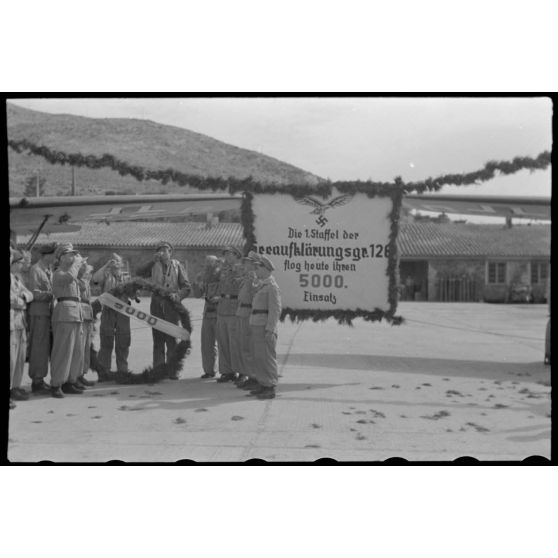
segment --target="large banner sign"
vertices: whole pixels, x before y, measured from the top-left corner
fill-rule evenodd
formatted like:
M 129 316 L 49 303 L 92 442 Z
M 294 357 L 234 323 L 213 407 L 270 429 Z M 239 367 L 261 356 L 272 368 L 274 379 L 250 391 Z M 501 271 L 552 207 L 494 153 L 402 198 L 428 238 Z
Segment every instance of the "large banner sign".
M 317 195 L 295 197 L 288 193 L 254 194 L 252 201 L 254 243 L 253 248 L 259 253 L 267 256 L 275 265 L 274 275 L 280 287 L 284 312 L 292 317 L 318 319 L 333 316 L 345 322 L 359 316 L 372 320 L 392 318 L 396 308 L 396 244 L 397 224 L 393 221 L 399 210 L 392 196 L 376 196 L 372 198 L 362 193 L 342 193 L 334 189 L 326 200 Z

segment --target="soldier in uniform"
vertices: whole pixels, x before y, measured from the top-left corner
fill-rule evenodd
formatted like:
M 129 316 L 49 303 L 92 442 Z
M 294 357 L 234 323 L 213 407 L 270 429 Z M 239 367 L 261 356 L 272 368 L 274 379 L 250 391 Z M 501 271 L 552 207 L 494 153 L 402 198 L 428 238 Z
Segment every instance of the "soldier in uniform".
M 155 261 L 151 271 L 151 282 L 155 285 L 171 292 L 171 297 L 174 302 L 179 302 L 189 295 L 191 288 L 186 271 L 179 261 L 171 258 L 172 252 L 172 246 L 166 242 L 161 242 L 156 248 Z M 152 332 L 153 338 L 153 367 L 167 363 L 169 355 L 174 351 L 177 343 L 175 338 L 153 328 Z M 149 312 L 155 317 L 159 317 L 168 322 L 175 324 L 179 324 L 179 315 L 169 301 L 153 293 Z M 178 379 L 178 373 L 169 377 L 173 379 Z
M 281 300 L 279 288 L 272 274 L 275 265 L 265 256 L 259 255 L 260 260 L 256 265 L 256 275 L 260 281 L 253 299 L 250 320 L 252 347 L 254 358 L 254 366 L 256 377 L 259 387 L 251 391 L 249 395 L 254 395 L 261 399 L 270 399 L 275 397 L 275 388 L 278 382 L 278 373 L 276 355 L 277 333 L 278 323 L 281 312 Z
M 242 277 L 241 261 L 242 255 L 239 249 L 231 246 L 224 249 L 224 262 L 219 284 L 219 292 L 220 298 L 217 309 L 217 334 L 219 357 L 219 371 L 221 375 L 217 382 L 235 381 L 237 373 L 240 369 L 240 348 L 238 344 L 238 321 L 236 315 L 238 303 L 238 294 Z
M 20 273 L 19 271 L 18 276 L 23 282 L 26 287 L 29 285 L 29 276 L 32 265 L 31 264 L 32 259 L 30 251 L 22 249 L 20 251 L 23 257 Z
M 93 271 L 93 267 L 84 260 L 78 274 L 82 313 L 83 315 L 83 344 L 84 342 L 83 355 L 84 355 L 82 372 L 78 378 L 78 384 L 83 387 L 89 387 L 94 385 L 94 382 L 89 381 L 84 377 L 90 368 L 90 355 L 93 332 L 94 319 L 93 318 L 93 311 L 91 305 L 91 292 L 90 283 Z
M 111 366 L 113 347 L 115 351 L 117 372 L 122 373 L 128 373 L 128 358 L 131 341 L 130 318 L 107 306 L 103 306 L 101 315 L 99 332 L 100 336 L 100 349 L 98 355 L 99 366 L 101 370 L 98 374 L 99 381 L 106 381 L 111 379 Z M 99 286 L 102 292 L 108 292 L 125 282 L 121 272 L 123 264 L 122 258 L 117 254 L 113 253 L 110 260 L 92 275 L 91 281 Z M 119 298 L 124 302 L 130 303 L 126 295 Z
M 56 302 L 52 316 L 53 338 L 53 345 L 51 357 L 51 393 L 53 397 L 60 398 L 64 397 L 63 393 L 70 394 L 83 394 L 83 388 L 79 386 L 77 381 L 83 367 L 83 316 L 81 304 L 78 275 L 83 259 L 70 243 L 65 243 L 57 247 L 55 254 L 59 265 L 53 276 L 53 292 Z
M 26 329 L 26 307 L 33 299 L 33 295 L 25 286 L 19 274 L 25 264 L 24 255 L 20 251 L 10 249 L 10 410 L 16 406 L 11 400 L 27 400 L 29 396 L 21 387 L 25 362 L 27 340 Z
M 31 389 L 33 393 L 41 394 L 50 393 L 50 387 L 44 382 L 47 375 L 52 345 L 52 330 L 51 321 L 53 304 L 52 283 L 52 268 L 55 258 L 56 243 L 52 242 L 41 246 L 39 250 L 40 258 L 30 269 L 28 286 L 33 294 L 33 300 L 28 308 L 29 324 L 29 375 L 32 381 Z
M 201 346 L 203 374 L 201 379 L 213 378 L 216 374 L 217 352 L 217 305 L 219 301 L 218 291 L 221 268 L 219 257 L 212 255 L 207 255 L 205 261 L 204 271 L 197 277 L 197 281 L 193 284 L 195 296 L 205 298 L 201 331 Z
M 253 366 L 253 357 L 251 349 L 250 332 L 249 320 L 252 308 L 252 302 L 255 292 L 257 284 L 257 279 L 255 273 L 255 264 L 259 261 L 259 257 L 255 252 L 251 251 L 247 256 L 242 259 L 244 271 L 243 279 L 238 296 L 238 307 L 236 313 L 238 321 L 238 344 L 240 348 L 240 362 L 239 377 L 235 383 L 240 389 L 255 389 L 258 385 L 255 376 Z

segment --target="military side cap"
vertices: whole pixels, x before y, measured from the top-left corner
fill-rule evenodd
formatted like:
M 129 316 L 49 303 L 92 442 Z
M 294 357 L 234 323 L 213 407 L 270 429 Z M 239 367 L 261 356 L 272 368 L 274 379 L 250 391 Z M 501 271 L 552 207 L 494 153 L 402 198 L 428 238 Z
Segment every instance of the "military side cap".
M 51 242 L 41 246 L 38 250 L 40 254 L 51 254 L 55 252 L 57 248 L 57 243 L 55 242 Z
M 251 251 L 242 259 L 245 261 L 249 261 L 253 263 L 257 263 L 260 259 L 260 257 L 256 252 L 252 251 Z
M 77 253 L 77 249 L 76 251 L 71 243 L 63 243 L 59 245 L 58 245 L 55 251 L 55 255 L 58 260 L 62 255 L 69 253 Z
M 275 268 L 273 264 L 270 259 L 265 256 L 261 255 L 260 257 L 259 255 L 259 259 L 258 263 L 263 266 L 268 270 L 270 271 L 270 272 L 274 270 Z
M 242 252 L 237 248 L 233 246 L 227 246 L 223 249 L 223 253 L 230 252 L 234 254 L 239 258 L 242 258 Z
M 156 247 L 156 251 L 157 251 L 161 248 L 165 247 L 172 251 L 173 249 L 169 242 L 159 242 Z

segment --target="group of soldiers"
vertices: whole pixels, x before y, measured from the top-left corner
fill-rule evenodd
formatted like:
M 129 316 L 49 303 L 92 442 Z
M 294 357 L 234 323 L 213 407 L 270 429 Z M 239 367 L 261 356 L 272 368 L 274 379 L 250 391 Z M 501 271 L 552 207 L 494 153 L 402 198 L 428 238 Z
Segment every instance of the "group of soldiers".
M 22 388 L 24 365 L 28 359 L 32 394 L 49 394 L 56 398 L 63 398 L 65 394 L 80 394 L 94 384 L 84 377 L 90 368 L 94 368 L 101 382 L 117 376 L 110 371 L 113 348 L 115 353 L 117 373 L 127 373 L 129 351 L 131 343 L 130 318 L 91 299 L 91 282 L 103 292 L 110 292 L 125 282 L 122 257 L 114 253 L 107 263 L 95 272 L 84 257 L 70 244 L 48 243 L 39 248 L 39 259 L 32 267 L 29 253 L 10 245 L 10 409 L 15 407 L 14 401 L 28 400 L 30 394 Z M 180 317 L 174 305 L 191 294 L 205 298 L 201 334 L 203 378 L 213 378 L 219 373 L 218 383 L 233 381 L 238 387 L 261 399 L 273 398 L 278 380 L 276 356 L 277 327 L 281 311 L 280 291 L 272 275 L 274 266 L 267 257 L 251 252 L 244 258 L 236 247 L 226 247 L 222 258 L 207 256 L 203 271 L 192 285 L 182 264 L 172 257 L 172 245 L 164 241 L 156 247 L 150 278 L 152 284 L 162 288 L 169 296 L 152 293 L 150 314 L 177 325 Z M 176 347 L 177 339 L 153 328 L 153 367 L 165 364 Z M 95 317 L 101 311 L 99 332 L 100 349 L 97 355 L 92 346 Z M 50 364 L 50 386 L 45 382 Z M 126 294 L 119 299 L 130 304 Z M 94 367 L 92 357 L 97 358 Z
M 236 247 L 227 247 L 223 252 L 223 259 L 207 255 L 203 272 L 194 281 L 194 295 L 205 297 L 201 334 L 201 343 L 203 379 L 217 376 L 217 353 L 218 361 L 219 383 L 233 381 L 238 388 L 246 390 L 259 399 L 270 399 L 275 397 L 275 389 L 278 382 L 278 373 L 276 357 L 277 331 L 281 310 L 280 290 L 272 274 L 274 266 L 270 259 L 251 251 L 245 258 Z

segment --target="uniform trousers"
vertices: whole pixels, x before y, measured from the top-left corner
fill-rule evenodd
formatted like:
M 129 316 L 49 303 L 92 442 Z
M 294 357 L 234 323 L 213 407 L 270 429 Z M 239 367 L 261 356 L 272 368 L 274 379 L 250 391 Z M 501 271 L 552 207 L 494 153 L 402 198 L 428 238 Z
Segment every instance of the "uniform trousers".
M 204 373 L 211 375 L 216 375 L 217 345 L 217 317 L 215 313 L 213 316 L 204 315 L 202 320 L 201 333 L 201 341 L 202 365 Z
M 86 375 L 90 368 L 90 358 L 91 346 L 93 334 L 93 321 L 83 321 L 83 337 L 84 341 L 83 360 L 83 367 L 81 375 Z
M 16 329 L 14 330 L 10 330 L 10 388 L 19 388 L 22 383 L 27 346 L 27 335 L 25 329 Z
M 53 322 L 53 345 L 51 357 L 51 387 L 59 387 L 66 382 L 75 383 L 78 377 L 82 374 L 83 366 L 83 350 L 84 346 L 83 337 L 83 322 Z
M 103 307 L 100 324 L 100 350 L 98 354 L 98 359 L 101 366 L 105 372 L 109 372 L 111 368 L 113 346 L 114 347 L 116 358 L 116 366 L 118 372 L 128 372 L 128 358 L 131 341 L 130 322 L 130 318 L 108 307 Z
M 219 371 L 221 375 L 229 374 L 233 374 L 240 371 L 240 350 L 238 342 L 238 320 L 236 316 L 218 316 L 217 321 L 217 334 L 219 357 Z
M 48 373 L 48 365 L 50 358 L 52 343 L 51 316 L 46 315 L 29 315 L 29 337 L 28 341 L 29 349 L 29 376 L 34 381 L 44 380 Z
M 152 327 L 153 347 L 153 367 L 164 364 L 168 361 L 170 355 L 176 349 L 177 341 L 175 338 Z M 179 322 L 179 315 L 170 302 L 154 295 L 151 300 L 150 313 L 155 317 L 159 317 L 166 321 L 177 325 Z M 165 353 L 165 346 L 166 348 L 166 356 Z
M 253 363 L 253 356 L 251 342 L 251 329 L 249 323 L 250 316 L 237 317 L 238 321 L 238 344 L 240 348 L 240 372 L 244 375 L 248 376 L 251 378 L 255 378 Z
M 270 387 L 278 385 L 278 372 L 276 356 L 276 352 L 277 334 L 265 336 L 265 326 L 257 326 L 251 325 L 251 342 L 254 361 L 254 368 L 256 380 L 264 387 Z

